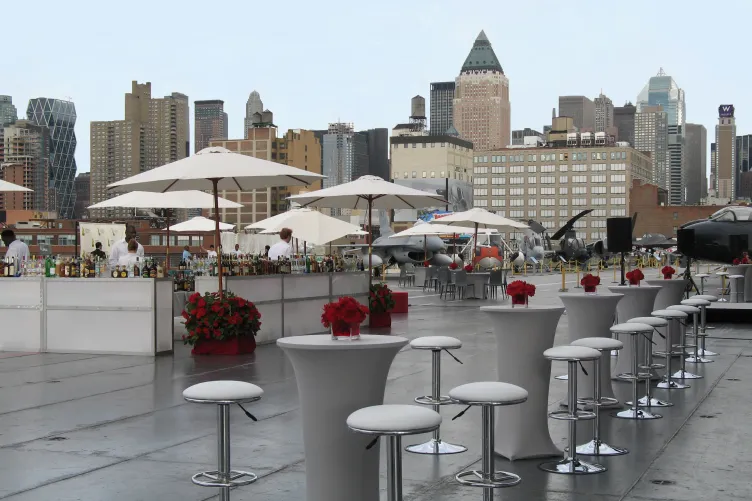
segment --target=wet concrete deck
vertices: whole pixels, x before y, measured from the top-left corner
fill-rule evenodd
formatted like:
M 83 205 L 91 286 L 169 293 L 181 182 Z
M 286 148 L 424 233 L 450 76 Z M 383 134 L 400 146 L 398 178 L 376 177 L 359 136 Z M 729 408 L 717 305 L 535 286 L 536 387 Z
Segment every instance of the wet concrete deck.
M 257 483 L 233 490 L 232 500 L 292 501 L 305 500 L 305 467 L 296 384 L 291 366 L 276 345 L 265 345 L 253 355 L 241 357 L 191 357 L 187 348 L 179 345 L 174 356 L 162 358 L 52 354 L 0 354 L 0 499 L 80 501 L 188 501 L 214 499 L 217 491 L 192 485 L 191 474 L 216 467 L 216 412 L 212 407 L 185 403 L 181 390 L 198 382 L 219 379 L 240 379 L 263 386 L 266 396 L 250 409 L 260 420 L 254 424 L 238 410 L 232 413 L 232 443 L 233 467 L 254 471 L 261 477 Z M 521 474 L 523 481 L 519 486 L 496 491 L 495 498 L 513 501 L 570 501 L 752 499 L 752 486 L 749 482 L 752 402 L 748 396 L 752 373 L 749 326 L 737 325 L 716 328 L 707 347 L 722 354 L 713 363 L 691 368 L 706 377 L 692 382 L 692 389 L 671 392 L 675 407 L 659 410 L 665 418 L 645 423 L 603 417 L 603 437 L 611 443 L 629 448 L 630 455 L 599 460 L 610 469 L 604 474 L 576 478 L 545 473 L 537 469 L 538 460 L 509 462 L 498 458 L 496 467 Z M 495 341 L 489 319 L 476 309 L 496 301 L 442 302 L 435 294 L 412 289 L 410 315 L 395 316 L 391 333 L 411 338 L 441 334 L 459 337 L 465 345 L 457 353 L 463 366 L 447 358 L 442 366 L 443 390 L 466 382 L 496 379 Z M 443 438 L 469 447 L 465 454 L 437 457 L 404 454 L 405 499 L 415 501 L 480 500 L 481 490 L 457 485 L 454 474 L 480 462 L 480 413 L 476 407 L 454 422 L 450 419 L 460 409 L 444 407 Z M 430 355 L 404 348 L 391 367 L 385 402 L 406 403 L 430 390 Z M 549 275 L 528 278 L 540 286 L 533 302 L 557 305 L 558 277 Z M 567 383 L 551 380 L 550 407 L 555 408 L 565 396 Z M 551 421 L 552 436 L 564 447 L 566 423 Z M 555 344 L 567 343 L 567 315 L 559 323 Z M 629 384 L 614 383 L 618 398 L 629 397 Z M 590 437 L 590 422 L 577 428 L 581 442 Z M 564 364 L 554 364 L 553 376 L 564 372 Z M 405 444 L 421 442 L 425 437 L 410 437 Z

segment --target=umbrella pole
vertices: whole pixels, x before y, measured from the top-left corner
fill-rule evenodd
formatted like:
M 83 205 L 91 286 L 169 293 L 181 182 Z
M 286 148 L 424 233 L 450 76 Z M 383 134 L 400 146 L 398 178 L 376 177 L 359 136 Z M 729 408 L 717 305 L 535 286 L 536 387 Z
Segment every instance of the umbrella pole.
M 213 191 L 215 215 L 215 247 L 217 251 L 218 280 L 219 294 L 220 299 L 224 298 L 223 284 L 222 255 L 222 251 L 220 241 L 219 219 L 218 194 L 218 183 L 219 179 L 215 178 L 211 179 L 213 186 Z
M 425 266 L 425 262 L 427 261 L 427 236 L 425 235 L 423 235 L 424 239 L 424 263 L 423 263 Z
M 474 262 L 475 257 L 477 257 L 477 251 L 478 243 L 477 239 L 478 233 L 478 223 L 475 223 L 475 234 L 473 244 L 473 251 L 472 256 L 471 263 L 474 267 L 475 263 Z
M 166 216 L 167 224 L 167 231 L 166 254 L 166 258 L 165 269 L 166 269 L 165 273 L 169 272 L 170 262 L 169 256 L 170 254 L 170 209 L 167 209 L 167 218 Z
M 368 257 L 369 265 L 369 288 L 372 283 L 372 245 L 373 241 L 372 232 L 372 207 L 373 199 L 369 197 L 368 200 L 368 217 L 369 239 L 369 253 Z

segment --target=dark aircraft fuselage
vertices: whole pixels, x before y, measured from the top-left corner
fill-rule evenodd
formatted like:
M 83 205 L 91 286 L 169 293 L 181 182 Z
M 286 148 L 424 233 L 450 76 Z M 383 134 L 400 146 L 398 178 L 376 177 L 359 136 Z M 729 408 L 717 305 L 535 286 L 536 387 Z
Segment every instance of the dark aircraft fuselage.
M 721 263 L 732 264 L 733 260 L 742 257 L 742 253 L 749 251 L 749 246 L 752 241 L 752 220 L 747 218 L 752 214 L 752 209 L 745 207 L 730 207 L 717 212 L 710 219 L 693 221 L 682 225 L 677 234 L 677 246 L 680 253 L 691 258 Z

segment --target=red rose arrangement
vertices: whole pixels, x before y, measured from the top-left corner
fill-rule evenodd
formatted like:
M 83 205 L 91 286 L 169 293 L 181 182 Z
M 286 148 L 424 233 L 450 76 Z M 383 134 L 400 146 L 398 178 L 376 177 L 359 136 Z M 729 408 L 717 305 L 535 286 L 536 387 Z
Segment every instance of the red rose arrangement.
M 449 267 L 451 270 L 455 270 L 459 267 L 458 266 L 456 262 L 452 262 L 449 266 Z
M 464 266 L 464 270 L 469 273 L 473 271 L 474 269 L 472 264 L 468 264 Z
M 430 266 L 429 264 L 429 260 L 428 262 L 427 260 L 423 262 L 423 266 L 426 267 L 426 268 Z
M 395 305 L 391 289 L 385 284 L 373 284 L 370 286 L 369 301 L 370 313 L 384 313 L 390 311 Z
M 639 285 L 641 280 L 645 278 L 641 270 L 638 268 L 627 273 L 626 272 L 626 277 L 631 285 Z
M 182 337 L 184 344 L 194 345 L 204 339 L 222 340 L 233 337 L 255 336 L 260 329 L 261 324 L 260 320 L 261 316 L 254 304 L 227 291 L 222 299 L 217 292 L 203 295 L 195 293 L 190 296 L 182 314 L 188 334 Z
M 662 275 L 663 274 L 664 279 L 669 280 L 673 277 L 672 276 L 676 273 L 676 271 L 673 267 L 666 265 L 668 266 L 664 266 L 661 270 Z
M 512 305 L 519 304 L 527 304 L 528 298 L 534 296 L 536 288 L 535 285 L 522 281 L 518 280 L 510 283 L 507 287 L 507 294 L 512 298 Z
M 584 288 L 585 292 L 595 292 L 598 285 L 600 285 L 600 277 L 592 275 L 588 273 L 589 274 L 584 275 L 579 284 Z
M 334 334 L 338 336 L 350 336 L 350 330 L 351 326 L 360 325 L 365 319 L 369 312 L 369 309 L 350 296 L 343 296 L 336 302 L 324 304 L 321 320 L 322 324 L 327 328 L 331 327 Z
M 733 261 L 733 265 L 748 264 L 750 264 L 750 260 L 746 252 L 745 252 L 741 259 L 737 258 L 736 257 Z
M 734 258 L 732 262 L 733 265 L 737 265 L 741 264 L 741 262 L 739 258 Z

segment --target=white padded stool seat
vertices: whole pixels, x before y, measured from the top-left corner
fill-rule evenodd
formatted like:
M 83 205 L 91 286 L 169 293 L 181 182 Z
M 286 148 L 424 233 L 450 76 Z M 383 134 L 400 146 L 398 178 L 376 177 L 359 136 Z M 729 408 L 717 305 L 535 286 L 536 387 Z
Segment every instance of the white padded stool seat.
M 414 339 L 410 343 L 411 348 L 416 349 L 458 349 L 462 347 L 462 342 L 458 339 L 446 336 L 426 336 Z
M 646 324 L 653 327 L 664 327 L 668 325 L 668 321 L 662 318 L 654 317 L 637 317 L 632 319 L 628 320 L 628 323 L 639 323 Z
M 746 276 L 739 274 L 735 274 L 733 275 L 728 275 L 728 278 L 733 279 L 742 279 Z
M 709 274 L 695 274 L 694 277 L 699 278 L 706 278 L 710 276 Z
M 684 312 L 690 315 L 693 314 L 698 314 L 702 311 L 700 309 L 694 306 L 681 304 L 679 305 L 673 305 L 666 308 L 670 310 L 675 310 Z
M 687 305 L 697 307 L 705 306 L 709 306 L 710 305 L 710 301 L 705 300 L 693 297 L 694 298 L 686 299 L 682 300 L 681 303 L 683 305 Z
M 528 391 L 516 385 L 500 382 L 475 382 L 466 384 L 453 388 L 449 393 L 450 398 L 463 404 L 471 405 L 472 404 L 481 405 L 485 404 L 510 405 L 525 402 L 528 397 Z
M 687 318 L 687 314 L 684 312 L 678 310 L 664 309 L 662 310 L 657 310 L 652 312 L 651 315 L 661 318 Z
M 183 395 L 185 399 L 193 402 L 206 403 L 239 403 L 255 401 L 261 398 L 264 392 L 260 387 L 246 382 L 227 380 L 219 380 L 200 383 L 192 386 L 184 390 Z
M 441 424 L 442 418 L 438 413 L 428 408 L 411 405 L 401 405 L 379 405 L 362 408 L 352 413 L 347 419 L 347 426 L 362 433 L 393 435 L 417 434 L 432 431 Z
M 578 339 L 571 343 L 572 346 L 582 346 L 602 351 L 621 350 L 624 344 L 620 341 L 612 338 L 600 337 L 589 337 Z
M 729 275 L 728 272 L 720 271 L 715 273 L 717 274 L 715 275 L 722 276 L 727 276 Z
M 653 326 L 643 323 L 626 322 L 619 324 L 610 327 L 610 332 L 615 333 L 628 333 L 649 332 L 653 332 Z
M 594 349 L 581 346 L 565 345 L 564 345 L 551 348 L 544 351 L 543 356 L 548 359 L 558 361 L 586 361 L 600 359 L 601 353 Z
M 718 297 L 714 295 L 702 294 L 703 295 L 698 295 L 692 296 L 692 299 L 701 299 L 706 300 L 710 302 L 714 302 L 718 301 Z

